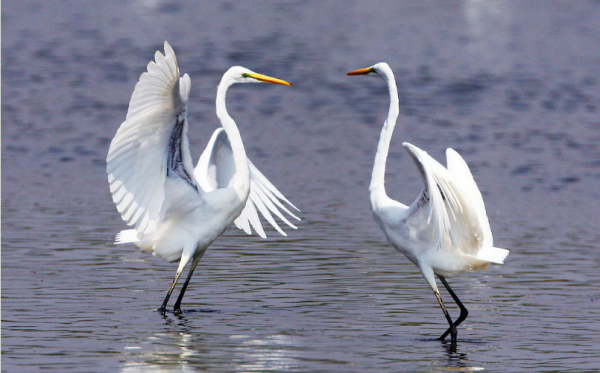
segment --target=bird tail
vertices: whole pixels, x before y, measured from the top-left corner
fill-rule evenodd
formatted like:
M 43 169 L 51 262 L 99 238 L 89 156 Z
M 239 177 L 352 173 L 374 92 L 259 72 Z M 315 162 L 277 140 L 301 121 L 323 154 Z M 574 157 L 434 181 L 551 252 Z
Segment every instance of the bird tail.
M 137 243 L 141 242 L 140 241 L 138 237 L 138 232 L 134 229 L 127 229 L 129 230 L 124 230 L 117 234 L 115 238 L 115 244 Z
M 509 250 L 501 248 L 493 247 L 485 247 L 480 250 L 477 254 L 477 259 L 488 261 L 497 264 L 503 264 L 505 258 L 509 255 Z

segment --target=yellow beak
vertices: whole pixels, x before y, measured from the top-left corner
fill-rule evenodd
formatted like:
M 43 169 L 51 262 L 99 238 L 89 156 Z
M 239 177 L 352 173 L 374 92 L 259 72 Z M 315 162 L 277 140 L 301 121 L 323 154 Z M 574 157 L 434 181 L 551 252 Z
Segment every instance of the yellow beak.
M 374 72 L 374 69 L 372 67 L 366 68 L 365 68 L 352 71 L 346 74 L 349 75 L 366 75 L 370 73 L 370 72 Z
M 256 73 L 251 73 L 253 74 L 248 74 L 248 76 L 263 82 L 279 84 L 289 86 L 293 85 L 292 84 L 283 80 Z

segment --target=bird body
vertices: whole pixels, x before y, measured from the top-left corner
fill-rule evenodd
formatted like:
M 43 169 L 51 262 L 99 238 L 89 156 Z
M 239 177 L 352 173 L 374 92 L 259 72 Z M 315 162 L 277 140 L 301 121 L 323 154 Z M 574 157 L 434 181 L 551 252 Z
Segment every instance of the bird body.
M 428 224 L 429 214 L 426 209 L 409 209 L 391 205 L 374 213 L 374 218 L 383 231 L 389 243 L 397 250 L 406 256 L 411 262 L 419 267 L 431 268 L 435 274 L 439 274 L 445 277 L 450 277 L 463 272 L 486 269 L 490 262 L 482 260 L 462 252 L 451 249 L 451 244 L 447 236 L 441 249 L 437 248 L 436 244 L 432 242 L 431 237 L 434 233 L 432 227 Z
M 376 198 L 372 206 L 374 217 L 385 234 L 390 244 L 397 250 L 401 252 L 417 266 L 426 268 L 430 266 L 434 273 L 447 277 L 464 272 L 482 270 L 486 269 L 490 262 L 501 264 L 506 255 L 504 249 L 494 248 L 485 209 L 476 210 L 471 202 L 476 196 L 469 194 L 460 186 L 461 176 L 453 175 L 424 151 L 408 143 L 404 143 L 405 147 L 414 158 L 416 163 L 425 162 L 430 170 L 434 170 L 434 180 L 444 180 L 446 187 L 440 196 L 444 204 L 449 204 L 444 201 L 445 195 L 453 194 L 459 204 L 458 211 L 447 210 L 449 222 L 459 229 L 470 228 L 477 231 L 456 236 L 453 244 L 452 232 L 443 231 L 443 237 L 435 239 L 438 232 L 431 220 L 431 209 L 435 208 L 426 190 L 408 207 L 390 198 Z M 455 150 L 447 149 L 448 160 L 463 161 Z M 460 225 L 460 219 L 464 220 Z
M 444 279 L 460 273 L 486 269 L 491 262 L 501 264 L 508 254 L 508 250 L 494 247 L 492 234 L 481 194 L 466 163 L 458 153 L 452 149 L 447 149 L 448 168 L 443 166 L 424 151 L 406 141 L 403 145 L 412 158 L 421 175 L 424 187 L 418 197 L 409 207 L 388 197 L 385 188 L 385 170 L 389 147 L 399 112 L 399 104 L 396 82 L 391 68 L 385 63 L 379 63 L 368 68 L 352 71 L 347 75 L 376 75 L 382 77 L 387 83 L 390 95 L 390 106 L 387 119 L 382 129 L 375 159 L 370 187 L 370 200 L 374 218 L 383 231 L 389 243 L 418 267 L 435 294 L 451 327 L 439 338 L 443 340 L 449 332 L 452 336 L 452 341 L 456 343 L 456 326 L 466 318 L 467 311 Z M 461 309 L 461 314 L 456 322 L 452 321 L 441 299 L 434 275 L 439 277 Z
M 166 305 L 181 273 L 187 264 L 192 261 L 191 269 L 174 308 L 175 312 L 181 312 L 180 304 L 194 269 L 209 245 L 234 223 L 250 235 L 252 226 L 261 237 L 266 237 L 255 207 L 280 233 L 285 234 L 272 217 L 272 212 L 293 228 L 297 228 L 281 215 L 280 208 L 297 219 L 279 200 L 283 201 L 295 208 L 258 170 L 247 157 L 239 130 L 226 110 L 225 99 L 228 88 L 235 83 L 255 83 L 264 82 L 291 85 L 284 81 L 259 74 L 239 66 L 232 67 L 223 76 L 217 90 L 216 108 L 222 127 L 215 131 L 196 168 L 193 168 L 187 133 L 187 105 L 191 82 L 187 74 L 181 77 L 173 49 L 165 41 L 165 56 L 157 52 L 138 82 L 131 99 L 127 116 L 111 143 L 107 158 L 107 170 L 111 193 L 123 220 L 135 227 L 117 234 L 116 244 L 134 243 L 141 248 L 169 261 L 180 261 L 175 279 L 160 310 L 164 313 Z

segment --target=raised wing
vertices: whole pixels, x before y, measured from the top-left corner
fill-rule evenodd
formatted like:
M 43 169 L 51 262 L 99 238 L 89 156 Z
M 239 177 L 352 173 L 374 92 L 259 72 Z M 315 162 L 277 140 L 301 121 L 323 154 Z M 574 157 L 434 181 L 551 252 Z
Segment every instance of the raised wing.
M 447 168 L 455 183 L 459 185 L 464 192 L 468 195 L 470 202 L 474 209 L 483 233 L 483 247 L 493 247 L 493 237 L 487 215 L 482 195 L 477 186 L 467 164 L 461 156 L 454 150 L 449 147 L 446 151 L 447 161 Z
M 433 226 L 433 233 L 437 242 L 437 247 L 441 249 L 447 234 L 450 238 L 453 248 L 458 248 L 467 254 L 476 255 L 483 245 L 484 232 L 473 203 L 467 191 L 459 185 L 449 171 L 431 157 L 424 151 L 408 143 L 402 143 L 411 155 L 423 177 L 424 187 L 421 196 L 416 202 L 418 208 L 429 208 L 429 221 Z
M 248 160 L 250 175 L 250 192 L 244 209 L 233 223 L 248 234 L 252 234 L 252 227 L 261 237 L 267 238 L 259 218 L 258 211 L 281 234 L 286 236 L 285 232 L 279 227 L 272 214 L 278 217 L 290 227 L 296 229 L 294 225 L 282 214 L 281 209 L 297 220 L 301 220 L 280 202 L 283 201 L 293 208 L 300 211 L 279 192 L 275 186 Z M 205 192 L 227 187 L 236 171 L 231 146 L 223 128 L 219 128 L 213 134 L 194 171 L 194 175 L 199 184 Z
M 118 210 L 128 225 L 134 225 L 137 232 L 144 234 L 153 232 L 163 219 L 165 198 L 165 182 L 168 177 L 178 177 L 184 179 L 192 188 L 199 189 L 192 175 L 192 165 L 187 136 L 187 101 L 191 83 L 187 74 L 180 79 L 177 61 L 173 50 L 169 44 L 165 42 L 165 56 L 156 51 L 155 60 L 148 64 L 147 71 L 141 75 L 131 98 L 126 119 L 121 125 L 111 143 L 107 157 L 107 170 L 111 193 Z

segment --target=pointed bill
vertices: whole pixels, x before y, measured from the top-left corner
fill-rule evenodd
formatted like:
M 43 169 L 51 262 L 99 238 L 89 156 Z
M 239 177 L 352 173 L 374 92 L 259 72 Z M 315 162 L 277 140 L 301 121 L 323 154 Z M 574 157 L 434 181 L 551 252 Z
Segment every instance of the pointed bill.
M 256 73 L 252 73 L 247 75 L 251 77 L 262 82 L 272 83 L 284 85 L 291 86 L 292 84 L 283 80 Z
M 369 68 L 365 68 L 352 71 L 346 74 L 349 75 L 366 75 L 370 73 L 375 71 L 373 67 L 367 67 Z

